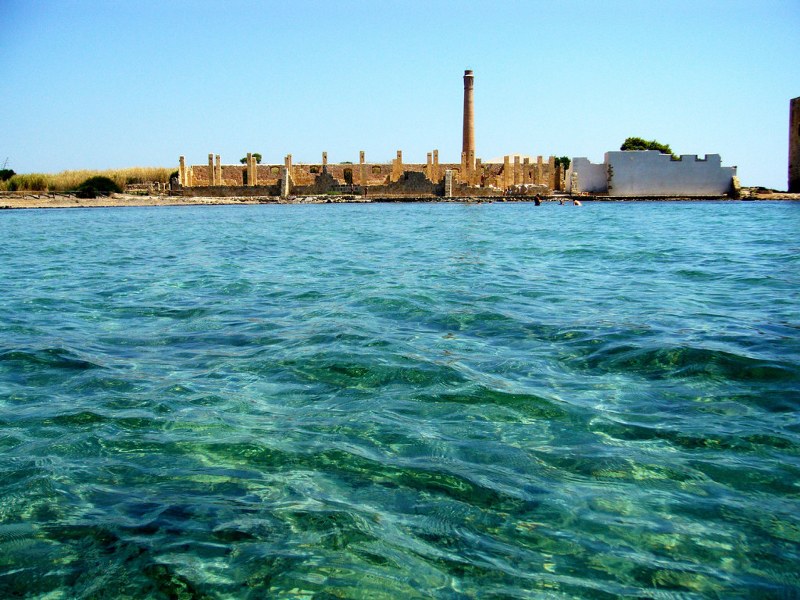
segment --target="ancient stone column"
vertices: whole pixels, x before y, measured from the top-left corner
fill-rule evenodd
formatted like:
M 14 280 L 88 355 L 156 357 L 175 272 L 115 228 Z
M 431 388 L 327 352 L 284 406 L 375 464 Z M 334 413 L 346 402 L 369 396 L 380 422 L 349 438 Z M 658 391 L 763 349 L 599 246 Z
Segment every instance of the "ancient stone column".
M 432 152 L 427 152 L 425 173 L 427 178 L 432 182 L 434 181 L 433 176 L 433 171 Z
M 293 179 L 293 175 L 292 156 L 291 154 L 287 154 L 285 158 L 285 167 L 288 171 L 288 175 L 289 179 Z
M 469 160 L 470 152 L 475 153 L 474 122 L 474 100 L 473 96 L 474 84 L 473 70 L 466 70 L 464 74 L 464 93 L 463 126 L 462 153 L 465 153 Z M 470 170 L 474 165 L 472 163 Z
M 555 158 L 554 156 L 550 156 L 548 160 L 548 164 L 549 172 L 548 187 L 552 190 L 557 190 L 557 178 Z
M 473 181 L 473 185 L 477 186 L 482 185 L 482 164 L 481 159 L 475 159 L 475 167 Z
M 327 166 L 328 162 L 327 152 L 323 152 L 322 155 L 322 164 L 323 166 Z
M 466 182 L 468 177 L 467 160 L 467 153 L 462 151 L 460 165 L 459 180 L 460 183 Z
M 215 155 L 215 179 L 216 185 L 222 185 L 222 173 L 221 160 L 220 155 Z
M 468 175 L 467 180 L 470 185 L 475 185 L 475 154 L 474 150 L 470 150 L 467 155 L 467 169 Z
M 391 181 L 394 182 L 398 181 L 402 176 L 403 172 L 402 151 L 398 149 L 397 154 L 397 159 L 393 160 L 392 167 Z
M 790 122 L 789 143 L 788 192 L 800 193 L 800 97 L 790 100 Z
M 246 155 L 246 168 L 247 186 L 253 186 L 253 171 L 252 167 L 253 159 L 252 153 L 248 152 Z
M 281 177 L 280 194 L 281 198 L 286 198 L 290 195 L 291 187 L 290 167 L 284 166 L 281 170 Z M 291 155 L 287 156 L 287 160 L 288 159 Z
M 215 177 L 214 176 L 214 156 L 212 152 L 208 156 L 208 186 L 213 186 Z
M 258 185 L 258 164 L 257 160 L 255 156 L 251 156 L 252 184 L 254 186 Z
M 439 164 L 439 159 L 438 149 L 433 150 L 433 182 L 438 183 L 441 178 Z
M 365 159 L 365 151 L 361 150 L 359 154 L 359 181 L 360 185 L 365 186 L 367 185 L 367 177 Z
M 544 173 L 543 160 L 542 156 L 538 156 L 537 158 L 536 175 L 536 179 L 535 183 L 540 185 L 544 183 Z
M 179 184 L 182 186 L 188 186 L 187 179 L 186 167 L 185 162 L 185 157 L 180 155 L 179 160 Z
M 520 155 L 515 155 L 514 158 L 513 177 L 514 185 L 518 185 L 522 183 L 521 160 Z
M 512 185 L 513 181 L 513 175 L 511 172 L 510 162 L 510 158 L 507 154 L 505 157 L 504 155 L 503 180 L 503 188 L 506 189 Z
M 454 177 L 453 170 L 447 169 L 445 172 L 445 197 L 449 198 L 453 197 Z
M 527 156 L 523 161 L 523 179 L 522 184 L 531 184 L 530 160 Z

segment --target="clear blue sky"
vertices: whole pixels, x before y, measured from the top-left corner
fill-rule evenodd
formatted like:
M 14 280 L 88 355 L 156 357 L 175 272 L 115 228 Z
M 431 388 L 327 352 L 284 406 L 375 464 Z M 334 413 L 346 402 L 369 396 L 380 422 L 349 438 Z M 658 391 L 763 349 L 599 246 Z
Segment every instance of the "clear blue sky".
M 210 151 L 221 155 L 224 163 L 234 163 L 248 151 L 262 152 L 265 162 L 279 162 L 291 152 L 296 162 L 318 162 L 324 149 L 332 162 L 358 161 L 358 150 L 366 150 L 368 161 L 388 161 L 402 148 L 406 162 L 424 162 L 426 152 L 438 147 L 442 161 L 458 161 L 461 141 L 462 75 L 467 67 L 475 72 L 477 156 L 487 159 L 509 153 L 584 156 L 598 162 L 631 134 L 668 143 L 679 154 L 721 153 L 724 165 L 738 165 L 742 184 L 787 189 L 788 101 L 800 95 L 800 0 L 529 1 L 343 0 L 335 1 L 72 1 L 0 0 L 0 159 L 18 172 L 176 165 L 181 154 L 192 164 L 204 164 Z

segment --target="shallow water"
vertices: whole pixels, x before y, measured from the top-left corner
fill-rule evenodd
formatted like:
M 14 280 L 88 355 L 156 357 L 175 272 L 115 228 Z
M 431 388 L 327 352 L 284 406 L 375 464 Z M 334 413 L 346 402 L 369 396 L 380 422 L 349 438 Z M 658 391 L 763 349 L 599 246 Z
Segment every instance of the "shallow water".
M 800 205 L 796 203 L 697 203 L 587 204 L 581 208 L 519 204 L 319 205 L 17 211 L 0 214 L 0 597 L 327 598 L 599 598 L 800 597 Z

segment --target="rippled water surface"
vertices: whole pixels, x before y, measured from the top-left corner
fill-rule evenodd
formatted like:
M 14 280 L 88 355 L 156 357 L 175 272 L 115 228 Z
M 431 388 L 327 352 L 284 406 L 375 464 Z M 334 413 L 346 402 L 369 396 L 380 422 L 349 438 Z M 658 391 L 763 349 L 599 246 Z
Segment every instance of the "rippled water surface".
M 603 598 L 800 598 L 800 205 L 793 203 L 586 204 L 582 208 L 517 204 L 318 205 L 0 212 L 0 597 L 61 598 Z

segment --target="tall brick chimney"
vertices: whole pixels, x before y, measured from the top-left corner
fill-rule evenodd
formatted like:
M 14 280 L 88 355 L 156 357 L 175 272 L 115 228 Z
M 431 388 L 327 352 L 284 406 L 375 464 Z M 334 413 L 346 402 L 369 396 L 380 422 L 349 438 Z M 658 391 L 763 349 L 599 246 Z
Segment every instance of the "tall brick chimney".
M 463 122 L 463 135 L 462 152 L 465 153 L 467 158 L 475 156 L 474 117 L 474 108 L 473 97 L 474 79 L 472 70 L 465 70 L 464 77 L 464 99 Z
M 790 100 L 789 148 L 788 183 L 788 192 L 800 193 L 800 97 Z

